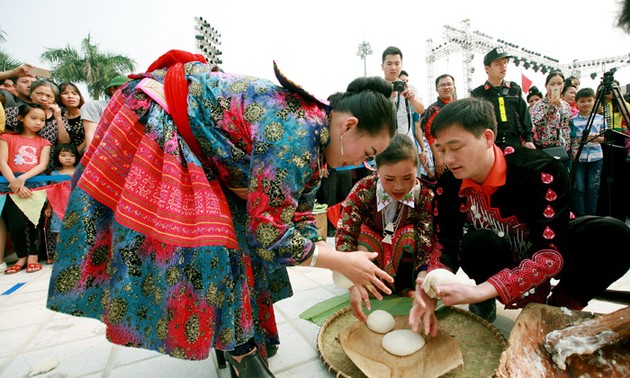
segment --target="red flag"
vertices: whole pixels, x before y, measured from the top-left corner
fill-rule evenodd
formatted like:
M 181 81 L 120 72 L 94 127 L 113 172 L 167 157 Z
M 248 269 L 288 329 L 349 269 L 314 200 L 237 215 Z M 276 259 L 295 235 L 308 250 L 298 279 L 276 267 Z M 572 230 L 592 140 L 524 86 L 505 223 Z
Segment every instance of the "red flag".
M 522 73 L 521 72 L 522 80 L 522 89 L 525 94 L 527 94 L 533 82 Z

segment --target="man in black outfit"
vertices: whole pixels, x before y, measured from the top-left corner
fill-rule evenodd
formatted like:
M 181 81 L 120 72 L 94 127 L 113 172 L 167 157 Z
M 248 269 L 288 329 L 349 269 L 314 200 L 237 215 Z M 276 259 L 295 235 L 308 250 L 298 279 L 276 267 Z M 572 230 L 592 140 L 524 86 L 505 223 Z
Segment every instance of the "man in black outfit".
M 437 149 L 448 169 L 439 179 L 435 191 L 434 220 L 437 237 L 430 256 L 427 271 L 441 268 L 456 272 L 460 267 L 477 285 L 458 283 L 438 286 L 436 292 L 445 305 L 468 304 L 471 311 L 492 322 L 496 316 L 496 299 L 510 309 L 521 308 L 532 301 L 580 311 L 594 297 L 604 292 L 608 286 L 625 274 L 630 266 L 630 228 L 619 220 L 609 217 L 585 216 L 570 220 L 571 185 L 568 171 L 563 164 L 541 151 L 509 146 L 502 150 L 495 144 L 496 120 L 491 104 L 474 97 L 448 103 L 434 118 L 431 129 Z M 421 288 L 417 287 L 409 322 L 415 331 L 422 323 L 426 333 L 436 334 L 438 325 L 434 313 L 436 299 L 428 298 Z M 560 281 L 552 290 L 550 283 L 552 277 Z M 420 273 L 417 283 L 422 284 L 424 273 Z
M 484 84 L 471 91 L 472 97 L 484 98 L 492 103 L 497 121 L 497 133 L 495 143 L 503 149 L 507 146 L 523 146 L 534 149 L 533 138 L 533 128 L 529 111 L 528 105 L 522 97 L 522 90 L 517 83 L 504 80 L 506 74 L 510 56 L 498 46 L 485 55 L 484 64 L 488 79 Z

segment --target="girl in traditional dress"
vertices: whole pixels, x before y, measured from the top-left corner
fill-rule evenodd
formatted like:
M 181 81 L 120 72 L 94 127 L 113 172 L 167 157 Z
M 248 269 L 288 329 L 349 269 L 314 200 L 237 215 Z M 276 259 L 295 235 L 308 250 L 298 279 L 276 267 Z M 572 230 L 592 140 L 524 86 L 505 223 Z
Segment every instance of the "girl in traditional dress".
M 54 186 L 47 191 L 48 203 L 44 213 L 48 226 L 43 232 L 49 233 L 45 239 L 47 243 L 46 249 L 47 255 L 47 263 L 50 264 L 55 253 L 59 233 L 61 229 L 61 222 L 69 198 L 70 188 L 69 181 L 74 174 L 78 161 L 79 153 L 75 145 L 71 143 L 66 143 L 55 146 L 53 155 L 56 169 L 50 173 L 53 176 L 60 176 L 65 177 L 66 181 Z
M 370 261 L 376 253 L 343 254 L 328 246 L 319 235 L 311 213 L 320 181 L 320 168 L 326 161 L 330 166 L 355 165 L 385 149 L 395 131 L 394 110 L 388 100 L 392 86 L 380 78 L 361 78 L 352 82 L 345 91 L 324 104 L 275 71 L 282 87 L 258 78 L 212 71 L 201 56 L 174 50 L 159 58 L 145 74 L 137 75 L 112 97 L 78 169 L 81 173 L 66 210 L 51 279 L 48 308 L 66 313 L 101 319 L 107 326 L 107 336 L 113 343 L 150 349 L 185 359 L 205 359 L 212 347 L 225 351 L 234 376 L 273 377 L 264 362 L 267 347 L 279 344 L 272 303 L 292 294 L 285 266 L 306 265 L 339 270 L 358 285 L 371 284 L 388 293 L 385 282 L 394 280 Z
M 367 251 L 378 252 L 377 265 L 396 279 L 391 287 L 399 294 L 412 296 L 416 278 L 421 270 L 425 269 L 431 244 L 432 233 L 432 205 L 433 193 L 416 177 L 417 161 L 417 153 L 414 143 L 408 136 L 396 134 L 387 149 L 375 156 L 378 175 L 367 176 L 358 182 L 343 203 L 336 235 L 336 248 L 340 251 Z M 355 316 L 362 321 L 367 320 L 362 308 L 363 303 L 370 310 L 369 294 L 379 295 L 376 288 L 358 286 L 354 286 L 350 288 L 351 300 L 351 308 Z

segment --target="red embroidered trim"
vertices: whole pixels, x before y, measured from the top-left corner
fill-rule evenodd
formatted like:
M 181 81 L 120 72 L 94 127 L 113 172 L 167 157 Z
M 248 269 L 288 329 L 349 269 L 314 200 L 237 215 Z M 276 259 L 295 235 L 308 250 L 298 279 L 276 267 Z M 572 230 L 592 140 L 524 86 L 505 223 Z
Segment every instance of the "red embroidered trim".
M 238 245 L 228 205 L 220 186 L 216 181 L 208 182 L 203 169 L 189 162 L 185 168 L 177 156 L 165 153 L 158 144 L 143 134 L 144 126 L 137 122 L 137 117 L 127 106 L 123 106 L 109 126 L 100 144 L 93 154 L 80 179 L 78 185 L 96 200 L 114 210 L 116 220 L 123 225 L 168 244 L 190 247 L 220 245 L 237 249 Z
M 504 269 L 488 279 L 488 282 L 492 284 L 498 292 L 502 303 L 507 305 L 520 301 L 525 297 L 524 294 L 532 289 L 540 286 L 546 281 L 557 275 L 562 270 L 563 264 L 563 258 L 558 251 L 548 249 L 536 252 L 531 259 L 526 259 L 522 261 L 518 267 L 511 269 Z

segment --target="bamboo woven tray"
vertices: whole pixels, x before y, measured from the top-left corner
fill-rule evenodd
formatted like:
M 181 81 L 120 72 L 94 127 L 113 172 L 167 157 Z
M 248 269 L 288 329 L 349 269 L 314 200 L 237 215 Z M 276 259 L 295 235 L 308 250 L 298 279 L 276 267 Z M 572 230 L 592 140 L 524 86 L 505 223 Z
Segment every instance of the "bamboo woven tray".
M 498 365 L 501 353 L 507 347 L 507 343 L 501 332 L 481 317 L 464 310 L 454 307 L 449 307 L 437 313 L 441 329 L 447 331 L 460 347 L 463 355 L 464 363 L 463 368 L 458 368 L 448 373 L 444 377 L 468 377 L 475 378 L 492 376 Z M 333 314 L 322 326 L 318 335 L 317 344 L 318 350 L 323 361 L 330 371 L 338 377 L 366 377 L 361 371 L 346 355 L 337 337 L 342 330 L 358 321 L 348 307 Z

